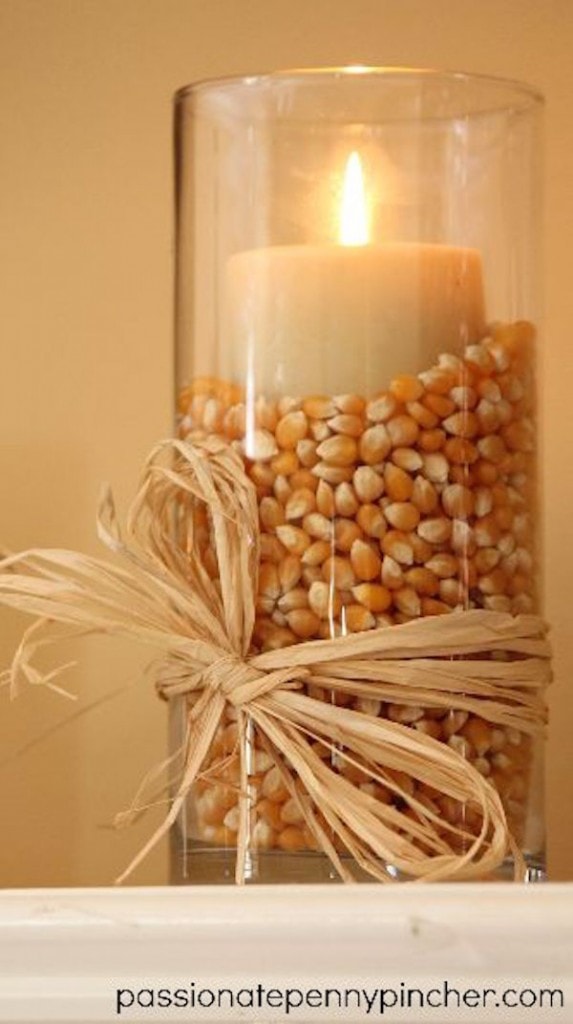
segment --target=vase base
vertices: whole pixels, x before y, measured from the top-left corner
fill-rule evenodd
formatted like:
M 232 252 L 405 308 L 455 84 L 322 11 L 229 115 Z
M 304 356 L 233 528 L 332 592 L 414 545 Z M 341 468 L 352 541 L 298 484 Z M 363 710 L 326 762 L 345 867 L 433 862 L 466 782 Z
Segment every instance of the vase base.
M 341 879 L 326 856 L 320 853 L 306 852 L 287 853 L 278 851 L 248 852 L 245 859 L 244 879 L 246 884 L 341 884 Z M 207 846 L 203 843 L 189 840 L 185 850 L 179 840 L 173 839 L 171 847 L 171 885 L 214 885 L 235 883 L 236 850 L 232 848 Z M 518 881 L 529 884 L 546 881 L 547 877 L 543 859 L 538 855 L 524 854 L 525 868 Z M 514 866 L 512 858 L 507 858 L 493 874 L 484 877 L 482 881 L 497 882 L 514 882 Z M 353 873 L 357 882 L 368 883 L 376 881 L 353 862 Z M 390 867 L 389 872 L 396 881 L 405 880 L 396 869 Z M 351 862 L 351 858 L 342 857 L 343 861 Z

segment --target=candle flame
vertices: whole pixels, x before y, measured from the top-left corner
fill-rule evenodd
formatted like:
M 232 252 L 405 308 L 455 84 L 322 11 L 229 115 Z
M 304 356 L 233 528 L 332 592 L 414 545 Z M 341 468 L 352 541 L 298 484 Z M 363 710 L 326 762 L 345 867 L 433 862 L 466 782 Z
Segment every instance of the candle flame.
M 365 192 L 361 160 L 358 153 L 354 151 L 350 155 L 347 161 L 344 180 L 340 218 L 339 240 L 342 245 L 351 246 L 366 245 L 369 239 Z

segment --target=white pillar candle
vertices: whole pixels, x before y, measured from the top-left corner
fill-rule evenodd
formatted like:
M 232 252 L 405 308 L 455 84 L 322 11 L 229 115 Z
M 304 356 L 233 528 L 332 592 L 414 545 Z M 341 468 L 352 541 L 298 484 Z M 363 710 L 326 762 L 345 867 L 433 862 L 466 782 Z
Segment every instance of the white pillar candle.
M 408 243 L 364 244 L 367 233 L 364 205 L 358 207 L 353 218 L 346 193 L 341 208 L 341 233 L 351 244 L 274 246 L 236 253 L 228 262 L 226 308 L 219 363 L 223 375 L 257 393 L 292 395 L 350 392 L 370 394 L 383 389 L 398 374 L 419 372 L 429 366 L 442 351 L 455 351 L 484 335 L 485 323 L 481 259 L 478 250 L 444 245 Z M 351 181 L 352 167 L 350 161 L 346 179 Z

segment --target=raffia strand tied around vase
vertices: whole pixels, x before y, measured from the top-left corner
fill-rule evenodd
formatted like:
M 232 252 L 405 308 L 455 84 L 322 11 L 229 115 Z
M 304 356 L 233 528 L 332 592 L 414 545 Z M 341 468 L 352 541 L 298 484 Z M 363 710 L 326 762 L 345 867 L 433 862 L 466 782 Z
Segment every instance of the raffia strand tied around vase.
M 522 862 L 496 789 L 456 750 L 410 727 L 310 697 L 306 689 L 314 684 L 327 692 L 471 712 L 494 724 L 534 735 L 543 729 L 545 710 L 543 692 L 551 677 L 549 646 L 543 621 L 534 615 L 517 616 L 481 610 L 459 612 L 327 640 L 314 640 L 263 654 L 250 654 L 259 559 L 257 499 L 239 457 L 226 442 L 212 438 L 201 441 L 166 441 L 151 451 L 127 523 L 128 542 L 122 541 L 109 489 L 102 496 L 98 518 L 99 537 L 124 565 L 62 550 L 33 550 L 6 558 L 0 564 L 0 601 L 42 617 L 27 631 L 6 674 L 14 693 L 21 681 L 54 685 L 58 670 L 43 676 L 32 662 L 37 649 L 62 637 L 55 623 L 65 623 L 65 634 L 89 631 L 128 637 L 160 649 L 164 659 L 157 688 L 166 700 L 186 696 L 188 712 L 182 771 L 165 819 L 118 881 L 125 878 L 173 824 L 203 766 L 227 704 L 236 707 L 241 756 L 236 881 L 244 882 L 245 854 L 249 846 L 251 796 L 243 740 L 252 722 L 315 842 L 344 881 L 354 881 L 353 862 L 375 879 L 391 881 L 395 872 L 415 880 L 476 879 L 490 875 L 511 852 L 518 875 Z M 482 825 L 475 835 L 445 822 L 396 781 L 390 782 L 387 772 L 399 772 L 478 812 Z M 178 542 L 176 520 L 197 501 L 208 506 L 219 571 L 217 582 L 211 579 L 192 544 Z M 312 746 L 317 740 L 400 795 L 403 809 L 380 802 L 319 757 Z M 120 820 L 127 821 L 138 811 L 138 804 Z

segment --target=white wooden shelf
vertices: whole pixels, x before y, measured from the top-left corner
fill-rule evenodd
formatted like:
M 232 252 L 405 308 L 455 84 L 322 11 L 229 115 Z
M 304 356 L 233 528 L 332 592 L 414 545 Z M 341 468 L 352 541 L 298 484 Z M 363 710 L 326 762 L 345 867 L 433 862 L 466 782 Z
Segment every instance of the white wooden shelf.
M 458 1021 L 573 1022 L 573 884 L 528 885 L 453 885 L 235 887 L 4 891 L 0 896 L 0 1022 L 23 1022 L 194 1021 L 295 1021 L 299 1024 L 337 1020 L 354 1021 Z M 360 989 L 393 988 L 399 993 L 409 987 L 426 990 L 446 982 L 457 990 L 562 989 L 566 1005 L 518 1010 L 504 1006 L 428 1009 L 373 1008 L 368 1015 L 365 1004 L 338 1011 L 331 1007 L 253 1009 L 125 1008 L 117 1014 L 117 990 L 170 989 L 247 989 L 260 984 L 266 989 Z

